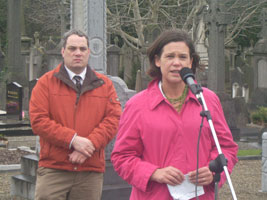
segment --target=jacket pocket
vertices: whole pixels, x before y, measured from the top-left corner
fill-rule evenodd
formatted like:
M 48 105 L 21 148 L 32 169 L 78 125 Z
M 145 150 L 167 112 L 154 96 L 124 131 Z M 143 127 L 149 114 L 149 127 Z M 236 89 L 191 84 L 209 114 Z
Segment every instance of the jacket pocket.
M 40 159 L 44 159 L 48 158 L 49 154 L 50 144 L 47 142 L 43 140 L 40 140 Z
M 69 151 L 66 151 L 66 149 L 63 149 L 63 148 L 52 145 L 50 145 L 49 155 L 49 159 L 54 161 L 57 162 L 63 162 L 68 160 L 68 157 Z

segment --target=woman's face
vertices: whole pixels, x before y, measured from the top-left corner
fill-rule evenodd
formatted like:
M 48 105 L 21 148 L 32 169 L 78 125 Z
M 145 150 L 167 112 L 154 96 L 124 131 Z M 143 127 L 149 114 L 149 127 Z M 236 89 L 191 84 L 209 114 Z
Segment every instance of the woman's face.
M 192 68 L 192 61 L 193 61 L 190 57 L 189 49 L 185 42 L 170 42 L 163 47 L 162 53 L 160 57 L 156 56 L 155 61 L 156 66 L 160 68 L 162 75 L 162 82 L 169 84 L 173 84 L 180 83 L 182 80 L 180 76 L 179 71 L 184 67 Z

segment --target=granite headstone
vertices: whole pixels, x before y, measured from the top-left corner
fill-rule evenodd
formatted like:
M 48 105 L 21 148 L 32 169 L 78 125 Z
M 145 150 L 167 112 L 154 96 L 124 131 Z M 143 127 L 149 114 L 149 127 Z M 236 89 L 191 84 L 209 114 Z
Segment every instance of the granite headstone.
M 7 83 L 6 92 L 6 107 L 7 119 L 22 120 L 22 105 L 23 91 L 23 87 L 19 84 L 16 82 L 12 82 L 8 84 Z

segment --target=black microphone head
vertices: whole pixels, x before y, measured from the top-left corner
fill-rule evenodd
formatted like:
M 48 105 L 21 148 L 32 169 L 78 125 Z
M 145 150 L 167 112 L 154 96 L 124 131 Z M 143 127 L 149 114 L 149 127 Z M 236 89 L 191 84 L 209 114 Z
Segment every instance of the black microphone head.
M 186 84 L 186 79 L 189 77 L 193 77 L 191 78 L 195 79 L 193 72 L 190 68 L 186 67 L 182 68 L 179 72 L 182 79 Z

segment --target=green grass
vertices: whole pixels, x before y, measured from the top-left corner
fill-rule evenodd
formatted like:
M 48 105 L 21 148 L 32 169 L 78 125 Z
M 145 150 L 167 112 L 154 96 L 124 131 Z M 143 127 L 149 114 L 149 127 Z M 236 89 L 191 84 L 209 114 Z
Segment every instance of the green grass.
M 249 149 L 247 150 L 239 150 L 237 155 L 240 156 L 260 156 L 262 151 L 261 149 Z

